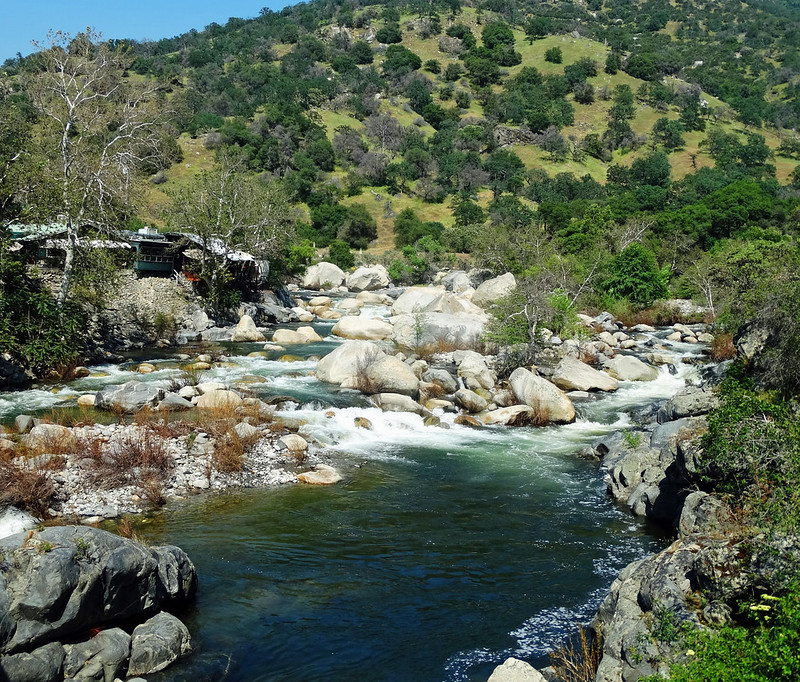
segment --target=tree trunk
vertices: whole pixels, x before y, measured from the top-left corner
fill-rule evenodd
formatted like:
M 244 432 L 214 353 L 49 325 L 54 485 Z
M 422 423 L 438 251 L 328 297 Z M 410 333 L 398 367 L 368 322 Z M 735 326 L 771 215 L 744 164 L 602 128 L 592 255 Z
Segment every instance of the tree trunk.
M 77 246 L 77 236 L 74 231 L 72 225 L 69 225 L 66 241 L 66 252 L 63 271 L 63 278 L 57 300 L 57 304 L 60 309 L 64 305 L 70 286 L 74 262 L 75 250 Z

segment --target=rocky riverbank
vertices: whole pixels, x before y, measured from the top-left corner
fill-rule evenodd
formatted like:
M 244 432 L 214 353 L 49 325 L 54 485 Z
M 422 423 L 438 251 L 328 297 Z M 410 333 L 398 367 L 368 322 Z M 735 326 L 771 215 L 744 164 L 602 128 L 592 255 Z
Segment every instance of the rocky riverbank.
M 134 541 L 93 528 L 66 526 L 14 534 L 0 541 L 0 678 L 14 682 L 60 682 L 65 679 L 110 681 L 120 678 L 135 678 L 160 671 L 191 650 L 191 637 L 186 627 L 172 612 L 186 607 L 196 591 L 197 577 L 193 564 L 183 551 L 173 546 L 147 548 Z

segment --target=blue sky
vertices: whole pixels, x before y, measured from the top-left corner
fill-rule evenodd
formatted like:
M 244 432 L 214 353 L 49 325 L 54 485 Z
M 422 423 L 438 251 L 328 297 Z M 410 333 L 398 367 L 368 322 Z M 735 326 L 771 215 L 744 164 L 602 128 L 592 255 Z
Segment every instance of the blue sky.
M 262 7 L 270 7 L 273 11 L 289 4 L 296 4 L 299 0 L 226 0 L 222 2 L 212 2 L 205 0 L 128 0 L 124 2 L 112 0 L 29 0 L 4 2 L 0 19 L 0 63 L 20 52 L 25 55 L 35 51 L 31 40 L 44 42 L 50 28 L 74 34 L 90 26 L 101 32 L 104 38 L 158 39 L 178 35 L 193 28 L 201 30 L 213 21 L 223 25 L 231 17 L 251 18 L 257 16 Z

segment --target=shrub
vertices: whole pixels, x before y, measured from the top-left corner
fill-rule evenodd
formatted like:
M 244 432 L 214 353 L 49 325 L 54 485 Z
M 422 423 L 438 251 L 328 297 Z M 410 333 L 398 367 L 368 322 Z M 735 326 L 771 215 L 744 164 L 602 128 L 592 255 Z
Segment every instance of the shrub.
M 37 467 L 30 469 L 23 469 L 4 459 L 0 458 L 0 506 L 10 505 L 24 510 L 39 518 L 46 518 L 50 516 L 48 510 L 56 500 L 56 486 L 46 473 Z
M 560 47 L 553 47 L 546 50 L 544 57 L 545 61 L 556 64 L 561 64 L 563 60 L 563 55 L 562 51 Z
M 651 303 L 656 299 L 665 297 L 668 292 L 667 287 L 668 271 L 659 269 L 654 255 L 647 248 L 635 242 L 613 258 L 609 266 L 608 274 L 603 284 L 603 288 L 607 293 L 616 298 L 626 298 L 636 305 L 645 306 Z
M 341 240 L 337 239 L 332 242 L 329 248 L 328 260 L 342 269 L 346 270 L 353 267 L 355 263 L 355 258 L 348 244 Z

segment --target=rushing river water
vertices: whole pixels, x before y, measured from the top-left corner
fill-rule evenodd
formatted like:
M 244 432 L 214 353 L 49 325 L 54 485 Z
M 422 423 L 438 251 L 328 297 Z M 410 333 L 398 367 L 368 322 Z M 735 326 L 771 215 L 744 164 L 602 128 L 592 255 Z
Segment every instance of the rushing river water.
M 663 370 L 656 382 L 622 383 L 619 392 L 580 406 L 575 424 L 544 428 L 426 428 L 416 415 L 379 412 L 354 392 L 333 393 L 309 375 L 316 361 L 280 362 L 271 357 L 235 355 L 229 346 L 229 363 L 213 371 L 214 377 L 231 381 L 250 373 L 268 380 L 253 387 L 267 394 L 295 394 L 304 406 L 288 415 L 304 420 L 314 437 L 328 446 L 345 480 L 333 487 L 294 486 L 203 495 L 177 503 L 139 525 L 138 532 L 149 543 L 174 543 L 185 549 L 197 566 L 200 584 L 196 605 L 185 617 L 193 636 L 194 654 L 150 681 L 213 680 L 289 682 L 368 680 L 422 682 L 485 680 L 495 665 L 511 655 L 546 666 L 546 653 L 578 623 L 587 622 L 621 567 L 661 546 L 660 538 L 607 499 L 599 468 L 575 454 L 598 436 L 629 425 L 628 411 L 677 392 L 689 370 L 685 365 L 677 377 Z M 0 415 L 6 418 L 22 410 L 48 407 L 66 397 L 132 378 L 131 367 L 100 367 L 103 376 L 89 377 L 59 389 L 0 395 Z M 147 380 L 166 381 L 177 365 L 165 359 Z M 373 423 L 372 431 L 353 427 L 354 416 L 365 416 Z M 330 351 L 333 340 L 304 350 L 305 356 Z M 238 344 L 238 354 L 259 348 Z

